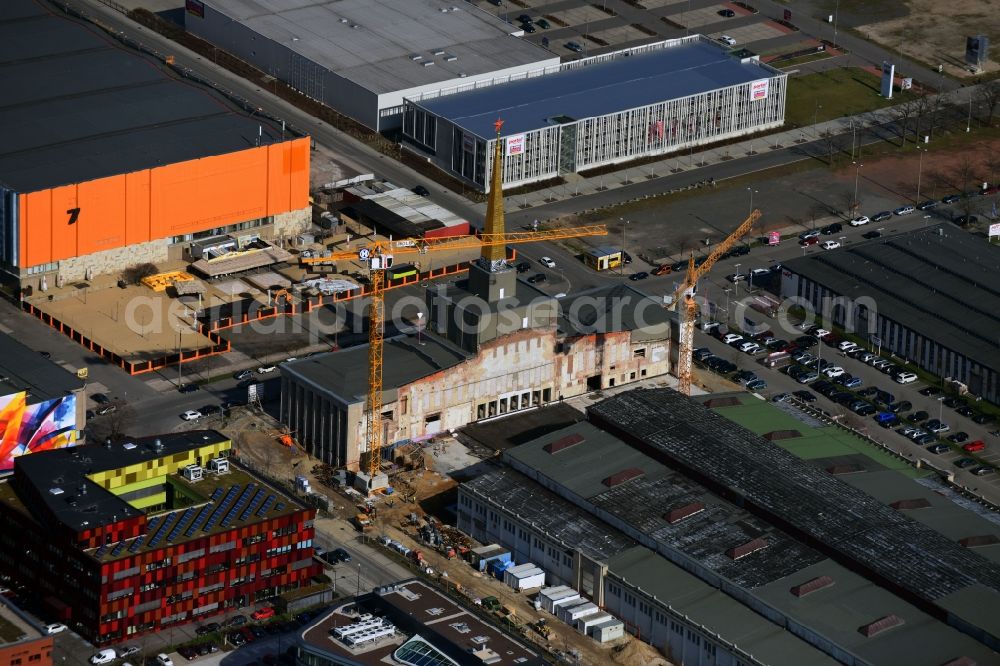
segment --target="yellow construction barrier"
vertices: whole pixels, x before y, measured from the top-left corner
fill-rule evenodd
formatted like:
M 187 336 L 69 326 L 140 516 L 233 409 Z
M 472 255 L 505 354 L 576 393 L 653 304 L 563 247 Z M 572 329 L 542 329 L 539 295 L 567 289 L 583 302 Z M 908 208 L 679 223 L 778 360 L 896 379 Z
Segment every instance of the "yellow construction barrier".
M 174 271 L 157 274 L 141 279 L 142 284 L 150 288 L 156 292 L 163 292 L 170 286 L 177 282 L 194 280 L 194 276 L 182 271 Z

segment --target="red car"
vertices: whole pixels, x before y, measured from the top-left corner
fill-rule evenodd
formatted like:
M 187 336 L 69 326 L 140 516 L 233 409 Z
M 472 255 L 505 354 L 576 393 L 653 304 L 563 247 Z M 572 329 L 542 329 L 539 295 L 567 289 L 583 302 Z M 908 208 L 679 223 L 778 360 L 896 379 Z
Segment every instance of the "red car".
M 255 611 L 251 614 L 251 618 L 258 621 L 270 619 L 275 615 L 275 611 L 273 607 L 265 607 Z
M 815 245 L 819 243 L 819 237 L 811 237 L 800 240 L 800 246 L 811 246 Z
M 986 447 L 985 443 L 981 440 L 976 440 L 966 444 L 962 447 L 965 451 L 970 452 L 976 452 L 984 450 Z

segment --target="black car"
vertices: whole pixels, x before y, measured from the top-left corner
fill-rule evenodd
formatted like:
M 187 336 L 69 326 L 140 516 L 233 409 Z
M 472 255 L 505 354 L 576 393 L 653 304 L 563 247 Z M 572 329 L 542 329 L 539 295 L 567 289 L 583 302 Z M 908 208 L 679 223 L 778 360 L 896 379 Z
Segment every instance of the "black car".
M 531 284 L 535 284 L 543 282 L 547 280 L 546 275 L 542 273 L 538 273 L 528 278 L 527 277 L 527 282 Z
M 979 463 L 975 459 L 969 458 L 961 458 L 952 463 L 956 466 L 962 469 L 968 468 L 976 465 Z
M 889 405 L 889 411 L 897 414 L 908 411 L 912 408 L 912 402 L 904 400 L 893 404 Z
M 877 213 L 870 218 L 872 222 L 878 222 L 890 219 L 892 218 L 892 211 L 882 211 Z
M 411 191 L 415 194 L 425 197 L 429 196 L 430 192 L 427 188 L 421 185 L 416 185 L 418 186 L 413 187 Z
M 931 396 L 936 395 L 940 393 L 940 389 L 932 386 L 928 386 L 920 390 L 918 394 L 925 396 Z
M 814 403 L 817 399 L 815 395 L 808 391 L 800 390 L 795 392 L 792 394 L 804 402 L 809 403 Z
M 182 393 L 189 393 L 194 392 L 199 390 L 201 388 L 197 384 L 191 383 L 185 383 L 180 386 L 178 390 Z
M 51 353 L 47 351 L 39 351 L 39 353 L 43 358 L 47 359 L 51 359 Z
M 529 15 L 525 14 L 522 14 L 517 17 L 516 21 L 523 23 L 532 23 L 533 19 Z
M 948 440 L 960 444 L 965 442 L 968 440 L 969 436 L 965 431 L 960 431 L 952 434 L 947 437 Z
M 960 415 L 970 418 L 974 417 L 976 413 L 972 408 L 966 405 L 958 407 L 955 411 Z
M 525 32 L 531 34 L 537 31 L 533 23 L 521 23 L 521 29 Z
M 338 562 L 342 562 L 346 563 L 351 561 L 351 557 L 349 553 L 343 548 L 337 548 L 330 552 L 336 558 Z
M 649 277 L 649 272 L 641 271 L 631 275 L 629 278 L 632 281 L 636 281 L 643 280 Z
M 202 415 L 212 415 L 221 413 L 223 411 L 221 407 L 217 405 L 207 405 L 198 409 L 197 411 L 201 412 Z
M 731 257 L 738 257 L 747 255 L 751 252 L 749 246 L 745 245 L 736 245 L 727 252 L 727 255 Z
M 91 398 L 94 402 L 100 405 L 106 405 L 110 403 L 110 399 L 106 394 L 100 393 L 96 393 L 91 396 Z
M 622 260 L 625 265 L 627 265 L 631 264 L 633 260 L 631 255 L 627 252 L 623 250 L 622 251 Z
M 797 346 L 804 349 L 810 348 L 815 346 L 818 344 L 818 340 L 815 336 L 806 335 L 805 336 L 801 336 L 794 341 Z
M 239 631 L 230 631 L 226 637 L 228 642 L 235 647 L 240 647 L 246 644 L 247 641 L 243 634 Z
M 881 232 L 873 230 L 862 234 L 862 237 L 866 239 L 874 239 L 879 238 L 882 236 Z
M 531 269 L 531 264 L 525 260 L 521 262 L 517 263 L 515 267 L 518 273 L 524 273 Z
M 953 396 L 949 396 L 942 401 L 945 406 L 953 409 L 963 405 L 965 403 L 960 398 Z
M 942 198 L 941 202 L 945 204 L 952 204 L 957 202 L 961 200 L 961 195 L 955 194 L 951 194 L 953 195 L 948 195 Z
M 949 446 L 942 443 L 938 443 L 928 448 L 928 451 L 935 454 L 939 454 L 944 453 L 951 450 Z
M 821 228 L 821 234 L 826 235 L 832 235 L 841 232 L 843 228 L 841 223 L 833 223 L 828 225 Z
M 224 627 L 238 627 L 247 624 L 247 619 L 245 615 L 237 614 L 228 619 L 224 623 Z
M 233 377 L 237 380 L 245 380 L 251 378 L 253 375 L 252 370 L 246 369 L 238 372 L 234 373 Z
M 920 211 L 928 210 L 938 205 L 938 201 L 934 200 L 926 200 L 916 205 L 917 210 L 922 210 Z
M 987 424 L 993 421 L 993 417 L 989 415 L 985 414 L 977 414 L 972 417 L 973 422 L 980 424 Z
M 182 646 L 177 649 L 178 654 L 184 657 L 189 661 L 191 661 L 195 659 L 199 656 L 198 651 L 195 647 L 191 646 Z
M 925 411 L 922 410 L 915 412 L 908 417 L 907 420 L 917 423 L 918 422 L 922 422 L 928 419 L 930 415 Z
M 735 12 L 731 9 L 722 9 L 717 12 L 719 16 L 726 17 L 735 17 Z

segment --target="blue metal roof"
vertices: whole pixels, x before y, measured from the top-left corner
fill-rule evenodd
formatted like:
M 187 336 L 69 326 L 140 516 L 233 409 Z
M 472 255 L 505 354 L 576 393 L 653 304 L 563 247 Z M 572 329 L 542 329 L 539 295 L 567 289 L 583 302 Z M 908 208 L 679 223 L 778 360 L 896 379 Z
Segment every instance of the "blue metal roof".
M 775 70 L 751 61 L 743 63 L 723 49 L 708 42 L 699 41 L 617 58 L 613 60 L 542 76 L 422 101 L 420 106 L 483 138 L 493 138 L 493 124 L 499 115 L 504 121 L 504 136 L 534 130 L 553 123 L 549 119 L 558 116 L 567 116 L 576 120 L 608 114 L 774 76 Z

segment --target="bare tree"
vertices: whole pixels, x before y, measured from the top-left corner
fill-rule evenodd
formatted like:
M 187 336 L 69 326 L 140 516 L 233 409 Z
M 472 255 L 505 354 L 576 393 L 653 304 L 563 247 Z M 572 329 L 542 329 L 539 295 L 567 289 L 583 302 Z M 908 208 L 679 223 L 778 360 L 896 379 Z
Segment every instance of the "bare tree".
M 905 144 L 910 125 L 910 121 L 916 115 L 919 99 L 917 100 L 911 100 L 900 104 L 895 107 L 896 113 L 896 120 L 899 126 L 900 144 L 901 149 Z
M 966 218 L 972 214 L 975 203 L 973 196 L 975 187 L 978 177 L 979 168 L 966 153 L 962 157 L 955 167 L 952 176 L 951 180 L 961 193 L 962 198 L 959 203 L 959 206 Z
M 114 410 L 102 415 L 97 416 L 87 422 L 87 432 L 90 443 L 103 443 L 107 441 L 116 442 L 124 439 L 126 435 L 125 430 L 134 422 L 135 414 L 131 407 L 121 404 L 113 403 L 108 407 Z
M 978 95 L 980 103 L 985 106 L 987 115 L 986 120 L 986 125 L 991 126 L 998 105 L 1000 105 L 1000 80 L 996 79 L 979 84 Z

